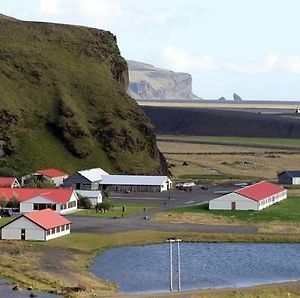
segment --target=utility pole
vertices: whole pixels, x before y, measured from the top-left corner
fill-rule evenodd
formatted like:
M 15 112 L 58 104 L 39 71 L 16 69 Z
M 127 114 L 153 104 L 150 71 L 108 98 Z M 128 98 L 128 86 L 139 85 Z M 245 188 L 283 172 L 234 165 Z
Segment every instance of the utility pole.
M 178 238 L 175 240 L 177 243 L 177 261 L 178 269 L 177 267 L 178 271 L 178 291 L 182 290 L 181 289 L 181 270 L 180 265 L 181 267 L 180 260 L 180 242 L 183 240 Z
M 180 252 L 180 242 L 183 240 L 178 238 L 176 239 L 170 238 L 166 240 L 169 244 L 169 268 L 170 286 L 170 292 L 174 291 L 173 290 L 173 248 L 172 246 L 174 242 L 177 242 L 177 264 L 178 282 L 178 291 L 182 290 L 181 289 L 181 275 Z

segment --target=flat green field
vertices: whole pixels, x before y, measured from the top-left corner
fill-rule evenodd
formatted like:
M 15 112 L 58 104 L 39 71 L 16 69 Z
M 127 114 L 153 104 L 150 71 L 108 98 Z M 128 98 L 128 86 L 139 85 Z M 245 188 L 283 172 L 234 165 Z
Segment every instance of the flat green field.
M 114 203 L 112 208 L 107 211 L 104 213 L 99 212 L 97 213 L 95 209 L 88 209 L 82 210 L 72 214 L 72 216 L 93 217 L 115 218 L 119 218 L 122 217 L 122 212 L 123 206 L 124 204 Z M 123 217 L 125 217 L 132 216 L 136 214 L 144 211 L 144 207 L 145 208 L 147 209 L 156 207 L 159 205 L 149 204 L 143 204 L 129 203 L 124 205 L 126 206 L 126 212 L 123 213 Z
M 192 206 L 177 208 L 173 209 L 172 212 L 179 213 L 198 213 L 196 212 L 206 213 L 212 215 L 228 217 L 233 217 L 239 220 L 250 222 L 255 222 L 262 221 L 264 222 L 271 221 L 300 222 L 300 197 L 291 197 L 279 203 L 269 207 L 260 211 L 234 211 L 212 210 L 208 210 L 208 204 L 205 204 L 196 206 Z

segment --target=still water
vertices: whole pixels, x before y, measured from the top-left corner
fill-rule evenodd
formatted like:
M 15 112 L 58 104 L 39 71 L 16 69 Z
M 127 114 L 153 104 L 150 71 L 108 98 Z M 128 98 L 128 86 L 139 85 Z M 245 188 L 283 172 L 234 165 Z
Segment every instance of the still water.
M 208 288 L 242 287 L 263 284 L 300 280 L 300 244 L 251 244 L 229 243 L 180 243 L 181 267 L 181 286 L 182 290 Z M 169 244 L 165 244 L 109 249 L 97 257 L 90 271 L 100 278 L 112 281 L 118 284 L 119 288 L 122 292 L 149 292 L 168 291 L 170 285 L 169 276 Z M 174 290 L 177 289 L 178 280 L 177 265 L 177 244 L 173 244 L 173 277 Z

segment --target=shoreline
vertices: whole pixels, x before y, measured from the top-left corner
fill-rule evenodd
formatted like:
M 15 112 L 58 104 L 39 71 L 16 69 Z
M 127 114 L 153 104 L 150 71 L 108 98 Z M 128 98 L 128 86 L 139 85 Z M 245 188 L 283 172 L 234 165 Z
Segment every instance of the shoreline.
M 168 292 L 169 291 L 163 292 L 139 293 L 118 293 L 113 296 L 104 296 L 110 298 L 117 296 L 117 297 L 122 298 L 141 297 L 145 298 L 160 297 L 182 297 L 183 294 L 185 298 L 192 297 L 207 297 L 198 295 L 210 294 L 225 295 L 231 292 L 237 294 L 237 292 L 241 292 L 241 293 L 249 291 L 267 289 L 277 287 L 283 288 L 292 286 L 300 287 L 300 280 L 296 281 L 289 281 L 274 283 L 260 284 L 251 286 L 239 287 L 216 288 L 214 289 L 211 288 L 207 289 L 196 289 L 176 291 Z M 217 297 L 222 297 L 221 295 Z M 300 296 L 300 291 L 299 294 Z

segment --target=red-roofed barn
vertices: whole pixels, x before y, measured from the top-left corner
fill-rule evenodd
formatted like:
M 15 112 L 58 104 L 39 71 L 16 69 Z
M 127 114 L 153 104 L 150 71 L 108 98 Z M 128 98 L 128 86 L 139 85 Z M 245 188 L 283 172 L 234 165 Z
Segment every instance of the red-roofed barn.
M 247 186 L 243 188 L 209 201 L 209 209 L 212 210 L 261 210 L 267 207 L 283 200 L 287 198 L 287 191 L 284 187 L 273 184 L 265 181 L 260 182 L 252 185 Z
M 62 216 L 58 214 L 50 209 L 45 209 L 40 211 L 32 212 L 21 215 L 5 225 L 1 229 L 1 239 L 10 240 L 24 240 L 45 241 L 70 234 L 70 226 L 71 222 Z
M 68 213 L 77 209 L 77 203 L 78 199 L 77 195 L 75 191 L 71 189 L 42 189 L 37 188 L 33 189 L 29 188 L 0 188 L 0 198 L 4 198 L 10 200 L 14 198 L 20 202 L 20 212 L 23 213 L 30 212 L 36 210 L 36 211 L 49 208 L 59 213 L 63 214 Z

